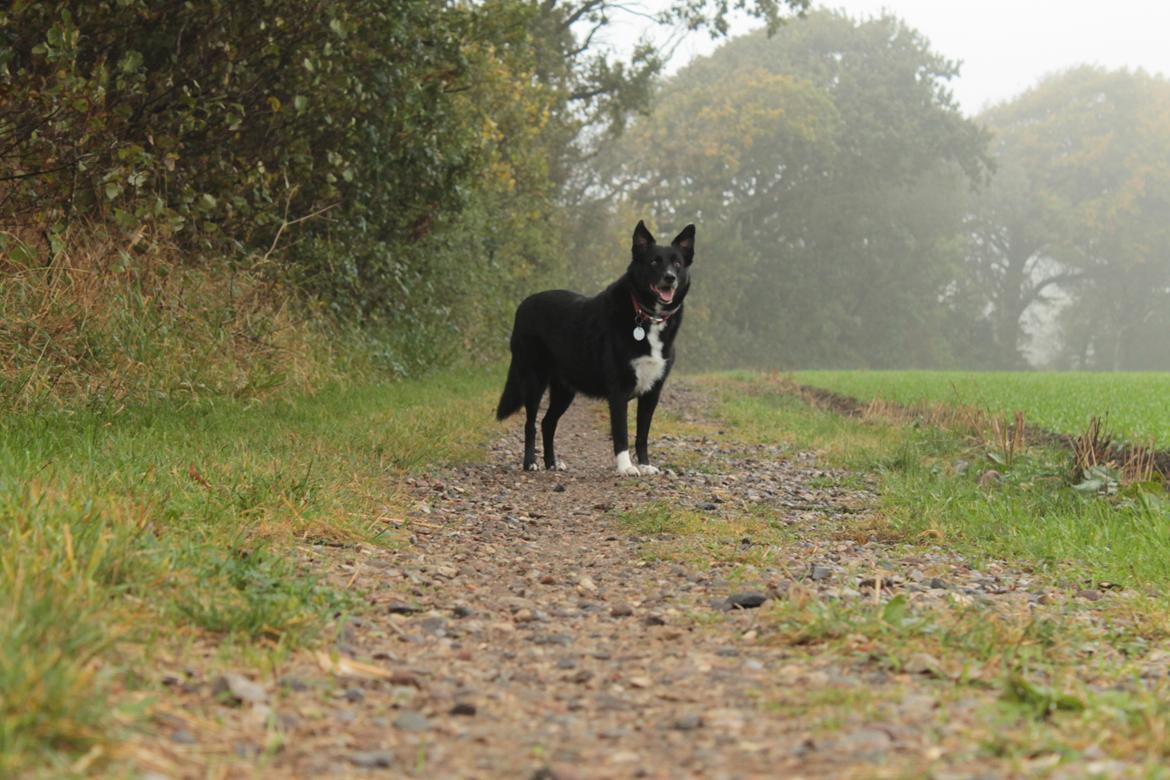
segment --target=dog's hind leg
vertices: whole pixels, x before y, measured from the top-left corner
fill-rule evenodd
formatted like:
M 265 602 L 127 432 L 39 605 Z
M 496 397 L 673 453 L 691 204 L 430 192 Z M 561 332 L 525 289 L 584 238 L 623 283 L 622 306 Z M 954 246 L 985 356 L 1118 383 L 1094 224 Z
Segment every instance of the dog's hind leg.
M 541 399 L 547 385 L 547 378 L 531 375 L 525 379 L 524 391 L 525 395 L 524 402 L 526 412 L 525 433 L 525 445 L 523 466 L 525 470 L 537 470 L 536 453 L 535 449 L 536 441 L 536 421 Z
M 546 469 L 565 470 L 564 464 L 557 461 L 555 456 L 554 441 L 558 421 L 574 400 L 575 394 L 573 390 L 554 378 L 550 383 L 549 400 L 549 405 L 541 424 L 543 443 L 543 456 Z

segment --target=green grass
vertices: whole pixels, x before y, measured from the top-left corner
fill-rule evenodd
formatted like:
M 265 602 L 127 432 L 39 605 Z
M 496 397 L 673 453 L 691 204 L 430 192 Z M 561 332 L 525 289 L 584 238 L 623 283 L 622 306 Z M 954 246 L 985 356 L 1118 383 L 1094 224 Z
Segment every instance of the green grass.
M 114 414 L 63 412 L 9 416 L 0 423 L 0 657 L 0 775 L 13 776 L 39 767 L 50 776 L 68 775 L 69 761 L 89 748 L 117 738 L 117 729 L 136 716 L 109 699 L 113 691 L 134 689 L 133 650 L 203 638 L 244 650 L 284 651 L 314 641 L 330 612 L 347 607 L 344 597 L 296 566 L 292 546 L 315 541 L 396 540 L 388 520 L 402 518 L 398 485 L 404 473 L 437 463 L 481 458 L 497 384 L 495 376 L 460 371 L 411 382 L 332 387 L 314 395 L 261 402 L 215 400 L 124 409 Z
M 1061 450 L 1032 447 L 1007 466 L 992 459 L 998 453 L 993 445 L 955 432 L 873 416 L 857 420 L 811 406 L 783 382 L 771 382 L 757 375 L 737 374 L 706 379 L 722 397 L 718 411 L 730 435 L 764 443 L 784 444 L 818 451 L 825 463 L 877 475 L 880 491 L 877 507 L 895 537 L 935 539 L 975 556 L 1015 559 L 1053 574 L 1083 582 L 1104 581 L 1139 587 L 1164 588 L 1170 585 L 1170 498 L 1159 488 L 1139 485 L 1122 488 L 1115 496 L 1086 495 L 1071 489 L 1072 456 Z M 993 485 L 980 487 L 979 477 L 992 468 L 1002 475 Z
M 906 405 L 928 402 L 971 406 L 997 414 L 1023 411 L 1028 422 L 1055 432 L 1075 435 L 1083 432 L 1092 416 L 1104 418 L 1111 433 L 1137 443 L 1155 442 L 1159 448 L 1170 448 L 1170 373 L 1065 373 L 882 371 L 809 371 L 792 375 L 798 383 L 827 389 L 865 401 L 880 399 Z

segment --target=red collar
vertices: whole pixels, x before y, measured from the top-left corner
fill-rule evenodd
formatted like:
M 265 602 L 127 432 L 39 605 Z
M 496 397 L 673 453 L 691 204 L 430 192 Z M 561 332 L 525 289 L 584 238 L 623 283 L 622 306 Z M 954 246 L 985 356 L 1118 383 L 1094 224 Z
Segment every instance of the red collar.
M 631 292 L 631 300 L 633 304 L 635 312 L 635 319 L 641 322 L 645 322 L 651 324 L 660 324 L 664 323 L 681 309 L 681 305 L 672 310 L 660 314 L 649 310 L 640 304 L 635 295 Z

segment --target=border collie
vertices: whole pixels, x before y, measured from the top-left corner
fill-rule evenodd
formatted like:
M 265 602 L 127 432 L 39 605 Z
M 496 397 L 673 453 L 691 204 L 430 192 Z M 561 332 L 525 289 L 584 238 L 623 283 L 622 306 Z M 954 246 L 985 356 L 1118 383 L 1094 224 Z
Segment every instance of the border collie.
M 512 359 L 497 411 L 498 421 L 526 408 L 524 470 L 536 470 L 536 416 L 546 387 L 550 395 L 548 409 L 541 423 L 544 465 L 548 469 L 565 469 L 555 456 L 554 439 L 557 423 L 578 393 L 608 400 L 617 473 L 632 476 L 659 473 L 649 460 L 646 446 L 651 422 L 664 382 L 674 363 L 674 340 L 680 328 L 694 250 L 694 225 L 687 225 L 669 245 L 658 245 L 641 220 L 633 233 L 632 260 L 625 274 L 597 296 L 589 298 L 567 290 L 544 291 L 526 298 L 517 308 L 510 344 Z M 627 405 L 632 397 L 637 397 L 636 465 L 631 461 L 628 443 Z

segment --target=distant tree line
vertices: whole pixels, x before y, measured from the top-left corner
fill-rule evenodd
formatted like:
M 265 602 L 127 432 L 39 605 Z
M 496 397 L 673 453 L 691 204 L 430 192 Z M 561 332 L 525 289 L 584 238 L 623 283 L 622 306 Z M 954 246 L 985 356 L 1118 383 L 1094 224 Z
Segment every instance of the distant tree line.
M 759 33 L 736 39 L 662 83 L 654 108 L 598 159 L 593 187 L 580 203 L 594 231 L 608 231 L 617 245 L 631 216 L 648 212 L 667 225 L 695 221 L 700 225 L 696 283 L 687 355 L 704 366 L 762 365 L 786 367 L 1024 367 L 1029 364 L 1086 369 L 1170 369 L 1170 132 L 1170 81 L 1138 73 L 1082 67 L 1051 77 L 1027 93 L 972 120 L 963 117 L 947 86 L 959 68 L 932 51 L 927 40 L 891 15 L 859 21 L 838 13 L 818 12 L 769 36 Z

